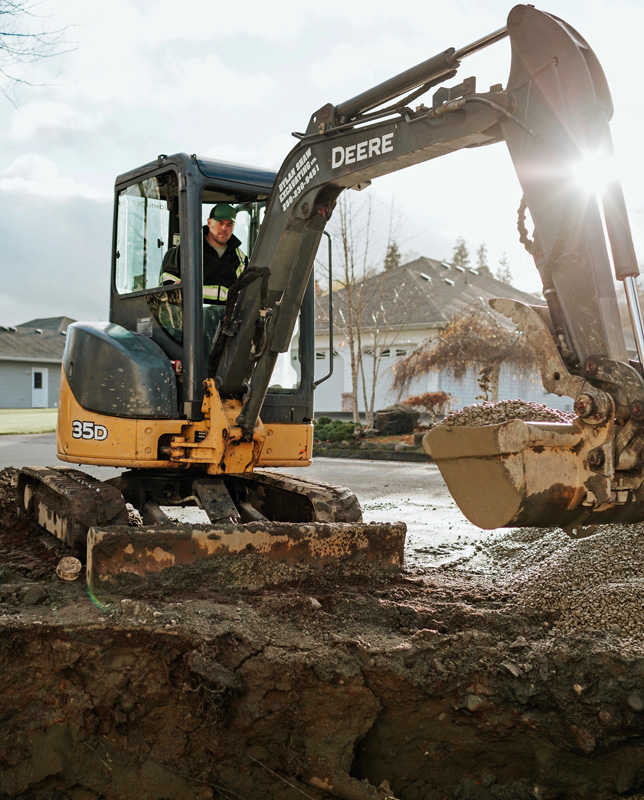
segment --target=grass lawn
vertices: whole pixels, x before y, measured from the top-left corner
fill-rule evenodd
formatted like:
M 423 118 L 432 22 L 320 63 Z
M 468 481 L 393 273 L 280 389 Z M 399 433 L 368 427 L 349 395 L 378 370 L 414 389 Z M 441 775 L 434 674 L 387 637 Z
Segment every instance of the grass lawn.
M 0 434 L 27 434 L 53 432 L 56 426 L 57 408 L 39 408 L 37 409 L 0 409 Z

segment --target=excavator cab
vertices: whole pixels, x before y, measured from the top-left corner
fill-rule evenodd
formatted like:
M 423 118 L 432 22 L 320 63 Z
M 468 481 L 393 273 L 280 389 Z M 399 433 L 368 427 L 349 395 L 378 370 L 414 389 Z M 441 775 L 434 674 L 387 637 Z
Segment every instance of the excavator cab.
M 261 424 L 254 422 L 247 445 L 231 440 L 209 452 L 199 445 L 207 435 L 211 409 L 204 407 L 205 397 L 223 398 L 221 379 L 215 380 L 219 349 L 245 325 L 250 331 L 250 353 L 235 359 L 235 369 L 250 377 L 259 346 L 254 343 L 261 311 L 250 312 L 250 321 L 242 323 L 240 316 L 251 284 L 265 282 L 269 269 L 257 266 L 245 271 L 229 291 L 227 305 L 214 307 L 218 313 L 203 298 L 203 225 L 215 203 L 228 202 L 237 210 L 236 230 L 243 252 L 252 258 L 276 174 L 271 172 L 179 154 L 165 157 L 116 178 L 115 196 L 110 323 L 77 323 L 70 326 L 64 358 L 57 443 L 60 460 L 144 469 L 177 468 L 179 439 L 187 440 L 184 466 L 206 465 L 211 474 L 251 471 L 256 466 L 305 466 L 310 464 L 312 441 L 314 346 L 314 298 L 311 278 L 298 308 L 292 308 L 292 333 L 282 352 L 277 354 L 261 398 Z M 234 426 L 244 395 L 250 392 L 248 378 L 235 390 L 226 392 L 228 426 Z M 165 282 L 164 262 L 171 248 L 179 248 L 180 282 Z M 263 448 L 266 424 L 278 424 L 271 447 Z M 131 436 L 131 429 L 142 429 L 144 439 Z M 88 435 L 73 435 L 80 424 Z M 99 436 L 88 434 L 99 429 Z
M 219 331 L 221 316 L 213 312 L 222 308 L 204 302 L 202 264 L 203 227 L 213 206 L 223 202 L 231 204 L 237 212 L 233 234 L 241 241 L 240 248 L 246 256 L 251 257 L 265 213 L 267 201 L 275 179 L 273 172 L 178 154 L 174 156 L 160 156 L 157 161 L 117 177 L 116 186 L 110 321 L 126 329 L 148 337 L 160 347 L 170 360 L 175 370 L 179 413 L 189 419 L 201 419 L 203 382 L 208 376 L 208 364 Z M 280 359 L 262 409 L 264 421 L 309 421 L 312 417 L 313 292 L 308 291 L 289 351 Z M 171 248 L 178 248 L 182 280 L 175 284 L 164 279 L 164 260 Z

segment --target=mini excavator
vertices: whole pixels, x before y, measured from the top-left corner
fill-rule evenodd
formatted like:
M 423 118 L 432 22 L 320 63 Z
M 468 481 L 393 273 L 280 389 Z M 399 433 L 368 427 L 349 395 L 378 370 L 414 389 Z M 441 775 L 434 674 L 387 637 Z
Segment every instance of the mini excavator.
M 528 5 L 516 5 L 503 28 L 459 50 L 451 48 L 349 100 L 317 109 L 277 173 L 183 154 L 164 156 L 116 178 L 109 323 L 71 324 L 63 360 L 57 432 L 57 456 L 64 462 L 124 468 L 121 477 L 104 483 L 74 469 L 22 469 L 17 500 L 24 511 L 87 558 L 89 581 L 97 585 L 121 571 L 142 577 L 204 558 L 252 553 L 316 568 L 349 557 L 400 567 L 405 533 L 402 524 L 362 524 L 360 507 L 352 492 L 274 472 L 270 467 L 305 468 L 311 461 L 314 376 L 312 264 L 341 191 L 365 186 L 379 176 L 462 149 L 506 142 L 535 230 L 531 250 L 544 287 L 545 306 L 529 306 L 508 299 L 494 301 L 496 309 L 513 320 L 534 347 L 546 390 L 575 398 L 576 419 L 571 425 L 512 421 L 480 428 L 447 428 L 430 435 L 428 446 L 463 512 L 480 527 L 574 525 L 644 519 L 642 452 L 644 444 L 644 334 L 634 284 L 638 269 L 620 184 L 613 180 L 600 201 L 579 188 L 572 179 L 573 166 L 599 152 L 611 153 L 611 98 L 601 66 L 585 40 L 563 20 Z M 213 326 L 202 292 L 202 227 L 208 208 L 220 201 L 234 205 L 249 265 L 229 293 L 223 319 Z M 512 54 L 508 82 L 477 93 L 475 78 L 453 81 L 464 58 L 508 36 Z M 628 361 L 610 263 L 625 285 L 640 361 Z M 211 525 L 188 531 L 174 529 L 167 508 L 195 504 L 206 511 Z M 162 259 L 172 245 L 181 248 L 181 283 L 169 287 L 160 282 Z M 128 504 L 140 512 L 144 526 L 128 529 Z M 434 88 L 430 103 L 413 103 Z

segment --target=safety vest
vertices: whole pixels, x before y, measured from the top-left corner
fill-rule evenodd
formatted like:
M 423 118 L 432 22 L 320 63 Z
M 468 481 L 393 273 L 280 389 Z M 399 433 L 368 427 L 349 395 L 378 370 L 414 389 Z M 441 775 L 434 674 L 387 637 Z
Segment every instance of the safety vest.
M 228 295 L 229 287 L 218 285 L 203 285 L 203 297 L 204 301 L 213 301 L 226 302 Z M 240 247 L 236 249 L 236 254 L 239 260 L 239 264 L 236 270 L 236 278 L 239 278 L 244 269 L 245 256 Z
M 208 285 L 204 284 L 203 289 L 203 297 L 204 301 L 211 301 L 226 302 L 228 295 L 229 287 L 221 285 L 213 284 Z M 246 257 L 240 247 L 235 250 L 239 263 L 235 272 L 236 278 L 239 278 L 244 270 Z M 167 282 L 172 283 L 177 283 L 181 280 L 175 275 L 168 272 L 162 272 L 160 278 L 160 283 L 163 284 Z

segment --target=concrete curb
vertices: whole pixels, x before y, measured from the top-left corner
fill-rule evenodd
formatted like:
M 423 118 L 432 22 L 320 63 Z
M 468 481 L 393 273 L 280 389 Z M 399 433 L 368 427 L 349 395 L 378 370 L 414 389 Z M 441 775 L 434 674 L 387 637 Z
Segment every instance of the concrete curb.
M 371 460 L 397 461 L 423 463 L 433 463 L 431 457 L 424 453 L 416 451 L 402 451 L 371 449 L 339 448 L 327 448 L 314 446 L 313 451 L 313 457 L 343 458 L 348 459 Z

